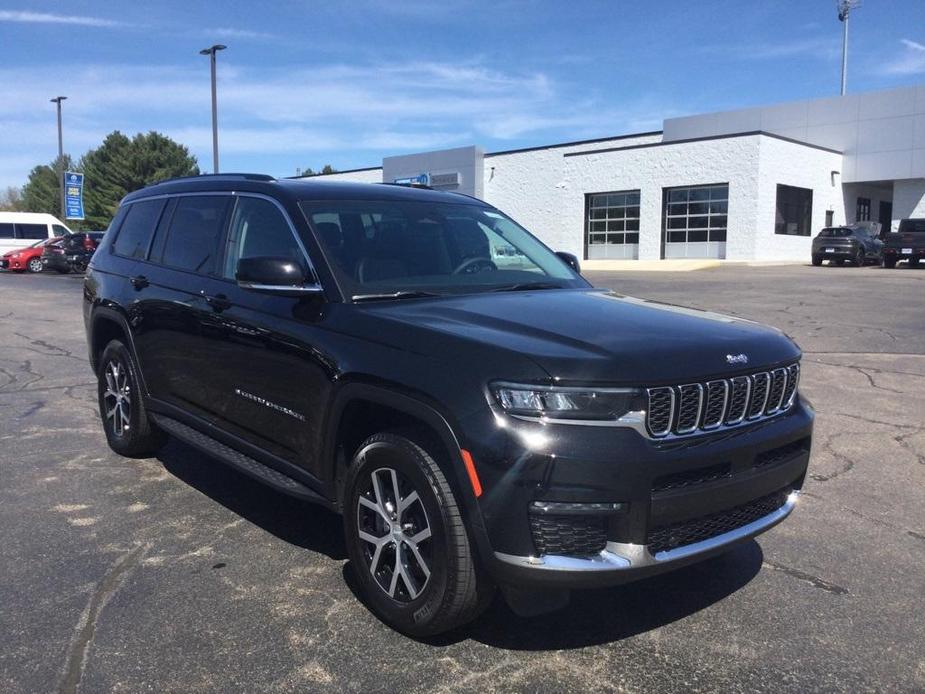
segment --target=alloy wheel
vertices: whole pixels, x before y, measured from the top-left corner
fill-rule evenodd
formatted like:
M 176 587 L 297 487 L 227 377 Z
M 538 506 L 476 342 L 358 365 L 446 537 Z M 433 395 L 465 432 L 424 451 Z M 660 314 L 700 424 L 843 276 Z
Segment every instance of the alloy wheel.
M 105 371 L 106 389 L 103 394 L 103 399 L 106 417 L 109 422 L 114 434 L 119 437 L 126 435 L 130 428 L 130 424 L 132 400 L 132 394 L 125 366 L 120 362 L 113 360 L 107 364 Z
M 36 273 L 41 272 L 43 268 L 43 264 L 40 258 L 34 258 L 29 261 L 28 265 L 31 272 Z
M 422 500 L 410 481 L 395 469 L 383 467 L 373 471 L 358 497 L 357 508 L 357 527 L 367 568 L 378 586 L 393 600 L 405 603 L 418 598 L 426 587 L 431 575 L 431 552 L 432 532 Z

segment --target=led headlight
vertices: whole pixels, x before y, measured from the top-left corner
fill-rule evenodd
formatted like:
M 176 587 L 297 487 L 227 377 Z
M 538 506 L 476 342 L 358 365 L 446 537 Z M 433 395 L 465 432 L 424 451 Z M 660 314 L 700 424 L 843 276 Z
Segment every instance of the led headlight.
M 614 421 L 629 412 L 645 409 L 642 390 L 625 388 L 549 387 L 496 382 L 491 384 L 490 389 L 496 403 L 507 413 L 514 416 L 533 419 L 568 420 Z

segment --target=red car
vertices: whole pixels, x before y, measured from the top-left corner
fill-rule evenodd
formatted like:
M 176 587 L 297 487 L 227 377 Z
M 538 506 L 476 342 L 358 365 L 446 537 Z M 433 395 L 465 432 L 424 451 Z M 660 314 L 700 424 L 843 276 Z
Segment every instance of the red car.
M 45 245 L 50 242 L 58 240 L 57 238 L 39 240 L 27 247 L 10 251 L 0 257 L 0 269 L 4 269 L 16 272 L 20 272 L 27 271 L 36 273 L 42 271 L 44 267 L 41 256 Z

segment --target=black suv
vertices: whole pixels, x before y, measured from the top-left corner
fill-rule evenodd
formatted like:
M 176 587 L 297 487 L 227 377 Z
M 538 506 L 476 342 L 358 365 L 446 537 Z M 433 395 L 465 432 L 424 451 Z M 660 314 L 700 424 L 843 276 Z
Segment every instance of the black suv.
M 884 243 L 878 238 L 879 224 L 875 228 L 869 223 L 860 223 L 843 226 L 823 228 L 812 241 L 812 264 L 819 267 L 826 259 L 840 266 L 847 260 L 859 268 L 870 262 L 881 263 Z
M 784 333 L 749 321 L 637 299 L 593 288 L 580 276 L 574 256 L 555 254 L 499 210 L 469 196 L 393 185 L 281 180 L 253 175 L 215 175 L 165 182 L 128 195 L 87 271 L 84 308 L 90 359 L 99 381 L 99 408 L 109 445 L 123 456 L 153 456 L 170 434 L 284 492 L 342 512 L 349 560 L 365 600 L 381 619 L 416 637 L 441 632 L 472 619 L 499 586 L 516 612 L 528 614 L 563 606 L 571 589 L 619 584 L 704 559 L 777 525 L 793 509 L 808 466 L 813 410 L 798 392 L 800 350 Z M 492 258 L 521 257 L 515 269 L 499 266 Z

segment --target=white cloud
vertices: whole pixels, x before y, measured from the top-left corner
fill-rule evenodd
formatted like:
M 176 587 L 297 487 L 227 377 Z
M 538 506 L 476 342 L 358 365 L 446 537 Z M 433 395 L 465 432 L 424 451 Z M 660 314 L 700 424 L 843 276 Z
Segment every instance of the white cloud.
M 89 16 L 67 15 L 27 11 L 5 10 L 0 10 L 0 22 L 35 23 L 77 25 L 95 27 L 111 27 L 126 26 L 124 22 Z
M 659 114 L 659 105 L 643 102 L 607 107 L 588 97 L 576 98 L 544 73 L 504 71 L 476 63 L 446 63 L 431 61 L 379 64 L 339 64 L 256 71 L 239 67 L 232 61 L 220 61 L 218 77 L 220 144 L 226 167 L 236 161 L 263 169 L 271 160 L 287 170 L 321 157 L 342 168 L 345 162 L 376 164 L 381 155 L 478 143 L 501 148 L 518 137 L 548 137 L 552 132 L 568 129 L 568 140 L 620 133 Z M 189 146 L 205 167 L 211 159 L 210 96 L 207 65 L 194 62 L 185 66 L 59 66 L 0 69 L 0 83 L 7 85 L 0 106 L 0 160 L 17 158 L 34 164 L 51 160 L 55 153 L 55 117 L 47 94 L 61 93 L 62 75 L 67 75 L 64 127 L 65 149 L 77 158 L 115 128 L 127 134 L 158 130 Z M 0 175 L 0 186 L 23 182 L 29 166 L 15 175 L 7 168 Z
M 207 29 L 200 32 L 204 36 L 212 36 L 224 39 L 266 40 L 273 40 L 277 38 L 273 33 L 239 29 L 228 27 L 219 27 L 212 29 Z
M 925 45 L 909 39 L 904 38 L 899 40 L 903 47 L 902 53 L 897 57 L 893 59 L 882 68 L 882 72 L 889 75 L 911 75 L 925 73 Z

